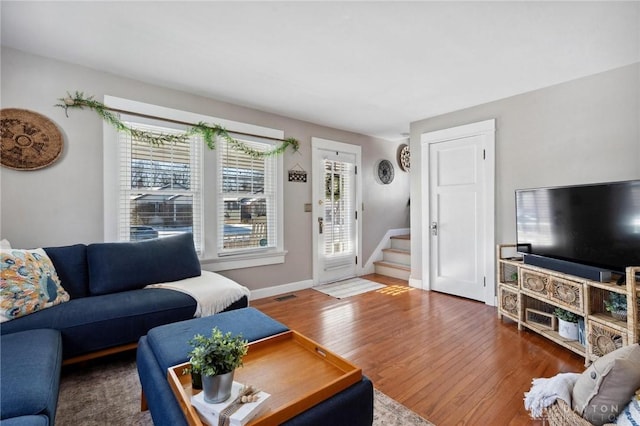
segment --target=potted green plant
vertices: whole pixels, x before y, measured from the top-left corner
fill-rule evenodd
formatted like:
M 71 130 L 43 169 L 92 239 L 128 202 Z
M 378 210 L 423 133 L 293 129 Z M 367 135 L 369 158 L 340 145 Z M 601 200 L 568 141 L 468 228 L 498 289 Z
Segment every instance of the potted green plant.
M 561 308 L 555 308 L 554 314 L 558 319 L 558 332 L 560 336 L 569 340 L 578 340 L 578 320 L 579 316 L 576 314 Z
M 605 300 L 604 302 L 606 310 L 610 312 L 615 319 L 622 320 L 626 321 L 627 317 L 627 299 L 626 294 L 622 294 L 613 292 L 609 292 L 608 300 Z
M 193 349 L 189 354 L 192 374 L 201 376 L 204 400 L 210 403 L 219 403 L 229 398 L 231 391 L 235 369 L 242 366 L 242 361 L 248 350 L 248 342 L 239 335 L 234 336 L 231 332 L 223 333 L 217 327 L 213 327 L 210 338 L 200 334 L 195 335 L 189 342 Z

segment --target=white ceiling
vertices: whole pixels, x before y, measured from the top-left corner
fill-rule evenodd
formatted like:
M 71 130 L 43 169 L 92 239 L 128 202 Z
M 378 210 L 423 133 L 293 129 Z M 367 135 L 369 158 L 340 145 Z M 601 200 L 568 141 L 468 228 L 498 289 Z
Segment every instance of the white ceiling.
M 408 130 L 410 122 L 563 82 L 640 61 L 640 2 L 632 2 L 332 2 L 153 2 L 19 2 L 1 1 L 1 37 L 2 45 L 173 88 L 332 127 L 395 140 Z

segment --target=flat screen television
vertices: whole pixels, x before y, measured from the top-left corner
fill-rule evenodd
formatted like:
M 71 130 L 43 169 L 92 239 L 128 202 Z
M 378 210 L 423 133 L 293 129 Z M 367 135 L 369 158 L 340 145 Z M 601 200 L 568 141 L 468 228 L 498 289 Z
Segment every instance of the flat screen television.
M 627 266 L 640 266 L 640 180 L 585 185 L 516 190 L 517 251 L 523 254 L 546 257 L 604 269 L 622 274 Z

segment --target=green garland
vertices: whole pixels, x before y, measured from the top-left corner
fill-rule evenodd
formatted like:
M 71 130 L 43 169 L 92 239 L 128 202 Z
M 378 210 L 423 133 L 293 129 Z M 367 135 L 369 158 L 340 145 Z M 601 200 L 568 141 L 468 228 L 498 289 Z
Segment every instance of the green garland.
M 299 142 L 294 138 L 284 139 L 282 143 L 268 151 L 260 151 L 252 148 L 245 143 L 231 137 L 227 131 L 221 125 L 209 125 L 203 122 L 199 122 L 182 134 L 172 134 L 154 133 L 132 128 L 121 121 L 117 115 L 110 111 L 104 104 L 93 99 L 93 96 L 85 97 L 83 92 L 76 91 L 73 96 L 67 92 L 67 97 L 58 99 L 62 102 L 54 106 L 63 108 L 67 117 L 69 108 L 85 109 L 85 107 L 94 110 L 100 117 L 119 131 L 129 134 L 133 138 L 154 145 L 161 145 L 175 143 L 184 143 L 193 135 L 199 134 L 204 140 L 209 149 L 215 149 L 215 139 L 222 138 L 236 150 L 255 158 L 261 158 L 284 153 L 289 145 L 296 153 L 299 149 Z

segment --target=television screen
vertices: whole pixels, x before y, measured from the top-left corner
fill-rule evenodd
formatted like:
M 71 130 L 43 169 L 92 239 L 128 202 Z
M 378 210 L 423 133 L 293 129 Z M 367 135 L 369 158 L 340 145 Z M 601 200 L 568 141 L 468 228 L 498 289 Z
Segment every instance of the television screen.
M 525 254 L 531 254 L 558 259 L 621 272 L 628 266 L 640 266 L 640 180 L 565 187 L 516 190 L 516 214 L 518 251 Z

